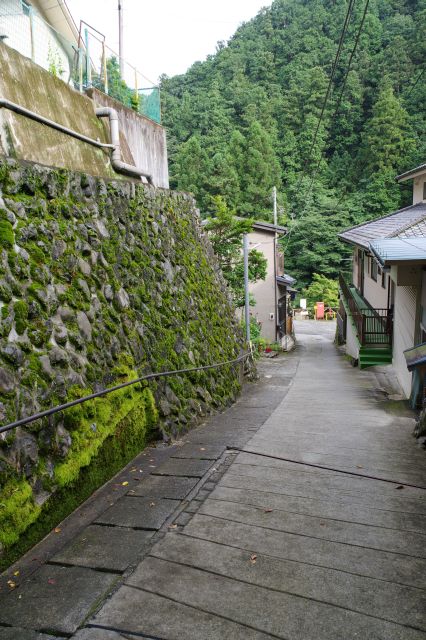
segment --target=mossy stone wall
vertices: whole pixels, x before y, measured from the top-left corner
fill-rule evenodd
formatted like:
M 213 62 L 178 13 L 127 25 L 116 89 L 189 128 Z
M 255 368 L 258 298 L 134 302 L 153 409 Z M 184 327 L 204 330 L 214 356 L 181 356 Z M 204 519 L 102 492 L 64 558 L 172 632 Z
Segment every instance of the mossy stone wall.
M 197 210 L 191 196 L 124 181 L 113 182 L 65 170 L 56 170 L 0 157 L 0 425 L 52 406 L 144 374 L 214 363 L 235 358 L 242 350 L 242 338 L 227 291 L 209 243 L 200 228 Z M 136 385 L 0 436 L 0 555 L 13 546 L 26 529 L 36 527 L 41 515 L 46 514 L 62 490 L 74 491 L 87 469 L 96 470 L 99 460 L 109 460 L 111 474 L 141 449 L 157 429 L 166 438 L 180 434 L 206 414 L 233 401 L 239 389 L 239 366 L 233 366 L 161 379 L 148 385 Z M 106 480 L 104 471 L 92 474 L 98 482 Z

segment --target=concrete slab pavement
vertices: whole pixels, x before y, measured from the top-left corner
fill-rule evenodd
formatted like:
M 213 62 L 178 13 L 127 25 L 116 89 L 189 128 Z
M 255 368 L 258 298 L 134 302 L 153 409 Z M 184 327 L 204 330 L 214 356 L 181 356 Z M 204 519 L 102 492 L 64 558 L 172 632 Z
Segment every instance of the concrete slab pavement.
M 413 415 L 403 407 L 385 404 L 385 390 L 397 394 L 396 382 L 389 369 L 362 371 L 353 369 L 333 345 L 334 323 L 297 323 L 299 343 L 295 352 L 260 364 L 261 382 L 248 388 L 238 403 L 190 433 L 159 460 L 154 452 L 146 452 L 147 464 L 128 468 L 118 499 L 104 504 L 82 528 L 30 579 L 0 602 L 0 635 L 25 626 L 23 640 L 52 640 L 39 632 L 83 640 L 113 640 L 141 638 L 160 640 L 263 640 L 270 637 L 286 640 L 426 640 L 426 491 L 425 452 L 417 447 L 411 435 Z M 60 588 L 47 622 L 36 612 L 25 613 L 24 607 L 36 594 L 35 587 L 52 571 L 64 572 L 85 571 L 104 577 L 82 607 L 74 588 L 69 589 L 67 610 L 63 608 L 64 594 Z
M 159 542 L 91 622 L 106 628 L 116 623 L 130 633 L 152 634 L 152 617 L 149 612 L 135 620 L 129 616 L 130 601 L 151 595 L 157 607 L 164 603 L 165 617 L 169 619 L 169 606 L 185 607 L 246 628 L 248 632 L 285 640 L 406 640 L 426 638 L 426 561 L 425 452 L 417 447 L 411 435 L 413 416 L 404 409 L 393 414 L 383 402 L 383 386 L 386 382 L 386 372 L 361 372 L 350 367 L 332 343 L 333 327 L 324 323 L 305 323 L 300 327 L 299 362 L 284 398 L 239 454 L 234 455 L 227 469 L 217 470 L 176 521 L 179 525 Z M 198 639 L 224 637 L 200 620 L 197 632 Z M 162 639 L 179 640 L 186 637 L 180 625 L 171 625 Z M 396 393 L 394 377 L 388 386 Z

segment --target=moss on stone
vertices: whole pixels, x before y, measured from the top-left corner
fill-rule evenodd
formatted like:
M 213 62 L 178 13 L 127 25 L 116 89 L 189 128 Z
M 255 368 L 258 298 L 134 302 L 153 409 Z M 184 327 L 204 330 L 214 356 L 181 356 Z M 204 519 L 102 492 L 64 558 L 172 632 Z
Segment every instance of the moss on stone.
M 15 327 L 18 334 L 21 335 L 24 333 L 28 325 L 28 304 L 23 300 L 19 300 L 14 303 L 13 307 L 15 322 Z
M 14 478 L 7 481 L 5 485 L 0 488 L 0 544 L 6 547 L 10 547 L 18 540 L 20 536 L 31 524 L 37 520 L 41 510 L 39 506 L 34 503 L 31 485 L 26 480 Z
M 0 219 L 0 246 L 7 248 L 12 248 L 14 244 L 14 237 L 13 226 L 9 221 L 4 219 Z
M 3 398 L 8 421 L 17 418 L 30 399 L 43 409 L 87 393 L 91 390 L 146 373 L 176 369 L 231 359 L 240 353 L 241 343 L 234 313 L 206 253 L 204 241 L 199 235 L 194 204 L 187 196 L 127 183 L 95 183 L 91 177 L 37 167 L 13 165 L 13 171 L 0 160 L 0 182 L 3 174 L 18 221 L 15 230 L 18 244 L 28 255 L 15 254 L 13 246 L 4 247 L 4 273 L 0 282 L 1 317 L 0 335 L 4 344 L 15 322 L 18 334 L 26 336 L 15 345 L 20 351 L 12 355 L 23 363 L 16 370 L 17 392 Z M 40 536 L 144 447 L 155 425 L 173 436 L 178 436 L 201 415 L 227 404 L 239 390 L 237 367 L 228 367 L 211 372 L 193 373 L 163 381 L 150 381 L 148 389 L 137 385 L 73 409 L 60 417 L 71 437 L 71 447 L 65 451 L 58 451 L 58 422 L 35 426 L 43 460 L 33 468 L 28 484 L 53 492 L 37 519 L 3 557 L 10 560 Z M 166 386 L 178 397 L 170 403 L 170 413 L 159 422 L 155 404 L 166 397 Z M 0 366 L 6 365 L 7 355 L 0 354 Z M 0 443 L 7 453 L 10 440 Z M 206 390 L 204 400 L 196 387 Z M 72 387 L 77 379 L 81 387 Z

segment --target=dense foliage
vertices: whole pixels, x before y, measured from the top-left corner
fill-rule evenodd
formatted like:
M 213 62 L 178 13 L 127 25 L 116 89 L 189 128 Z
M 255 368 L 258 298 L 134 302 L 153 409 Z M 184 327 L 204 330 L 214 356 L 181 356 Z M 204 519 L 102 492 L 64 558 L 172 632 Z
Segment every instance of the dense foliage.
M 424 135 L 426 115 L 425 57 L 426 51 L 426 0 L 371 0 L 358 44 L 346 82 L 345 75 L 365 6 L 361 0 L 356 0 L 324 115 L 320 116 L 347 7 L 343 0 L 275 0 L 270 8 L 262 10 L 253 20 L 241 26 L 227 45 L 219 42 L 216 53 L 203 62 L 196 62 L 185 75 L 162 79 L 163 118 L 168 131 L 172 186 L 195 193 L 203 214 L 211 213 L 213 196 L 220 195 L 241 215 L 271 220 L 271 187 L 278 186 L 280 218 L 291 228 L 290 238 L 283 242 L 287 249 L 286 266 L 302 285 L 309 283 L 315 271 L 334 278 L 346 263 L 347 250 L 336 238 L 337 232 L 348 226 L 398 208 L 410 202 L 410 188 L 396 185 L 394 178 L 396 174 L 425 161 L 426 143 Z
M 252 230 L 252 220 L 245 218 L 237 218 L 234 212 L 230 210 L 221 196 L 216 196 L 214 200 L 214 207 L 213 216 L 206 221 L 205 228 L 208 232 L 213 249 L 218 259 L 224 277 L 230 288 L 234 303 L 237 308 L 243 307 L 245 303 L 244 292 L 244 260 L 242 252 L 243 236 Z M 261 252 L 251 248 L 248 255 L 248 273 L 249 281 L 253 283 L 266 278 L 267 261 Z M 250 304 L 255 304 L 254 296 L 250 296 Z
M 313 311 L 314 305 L 320 301 L 324 302 L 325 308 L 330 307 L 336 309 L 338 306 L 339 293 L 338 295 L 338 285 L 337 281 L 328 278 L 320 274 L 314 273 L 310 286 L 302 291 L 302 297 L 306 298 L 307 302 L 307 306 L 309 310 Z

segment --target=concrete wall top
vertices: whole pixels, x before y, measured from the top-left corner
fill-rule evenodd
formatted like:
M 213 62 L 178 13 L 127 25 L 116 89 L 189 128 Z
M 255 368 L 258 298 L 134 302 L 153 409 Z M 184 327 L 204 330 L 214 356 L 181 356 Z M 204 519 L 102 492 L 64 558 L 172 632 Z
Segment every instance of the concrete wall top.
M 92 101 L 7 45 L 0 43 L 0 96 L 59 123 L 93 139 L 98 139 L 102 142 L 109 142 L 109 133 L 105 124 L 96 117 Z M 3 108 L 0 112 L 0 153 L 17 159 L 31 161 L 50 166 L 85 172 L 95 176 L 120 178 L 112 169 L 110 162 L 110 151 L 98 148 Z
M 169 188 L 169 182 L 166 137 L 165 129 L 159 124 L 123 105 L 116 100 L 96 89 L 92 88 L 86 92 L 98 106 L 112 107 L 117 111 L 120 125 L 120 139 L 123 161 L 143 169 L 152 175 L 155 186 Z

